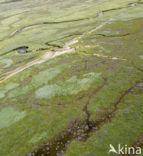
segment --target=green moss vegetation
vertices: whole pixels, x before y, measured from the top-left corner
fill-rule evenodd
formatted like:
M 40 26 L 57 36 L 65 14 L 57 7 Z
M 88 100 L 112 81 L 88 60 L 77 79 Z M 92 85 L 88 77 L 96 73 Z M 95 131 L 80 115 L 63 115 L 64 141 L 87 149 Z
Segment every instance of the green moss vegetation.
M 23 119 L 26 114 L 24 113 L 26 112 L 19 112 L 15 110 L 13 109 L 15 108 L 9 107 L 5 108 L 3 108 L 0 113 L 0 121 L 1 119 L 0 124 L 0 129 L 6 128 L 15 123 L 16 122 L 17 122 L 22 119 Z
M 23 0 L 19 1 L 13 0 L 0 1 L 0 97 L 0 156 L 24 156 L 33 152 L 37 156 L 41 154 L 54 156 L 63 152 L 65 156 L 103 156 L 108 154 L 110 143 L 116 147 L 119 143 L 123 145 L 134 146 L 139 141 L 140 145 L 143 145 L 143 126 L 142 122 L 143 118 L 143 37 L 143 14 L 142 10 L 143 4 L 143 0 L 96 0 L 68 0 L 63 0 L 59 1 L 55 0 Z M 32 63 L 36 60 L 44 59 L 45 54 L 53 54 L 62 52 L 73 47 L 72 52 L 48 59 L 42 62 Z M 77 38 L 78 42 L 68 47 L 67 43 Z M 25 48 L 25 53 L 19 53 L 18 50 Z M 28 67 L 23 70 L 20 67 Z M 13 71 L 19 71 L 12 75 Z M 130 5 L 133 3 L 137 4 L 134 6 Z M 33 64 L 30 67 L 26 64 Z
M 60 81 L 55 84 L 51 85 L 45 86 L 37 90 L 35 94 L 36 98 L 50 98 L 63 95 L 64 96 L 68 95 L 72 95 L 77 94 L 82 91 L 87 90 L 96 79 L 97 78 L 100 76 L 100 73 L 88 73 L 90 74 L 85 74 L 82 79 L 78 79 L 76 78 L 78 77 L 74 76 L 64 82 L 61 83 Z

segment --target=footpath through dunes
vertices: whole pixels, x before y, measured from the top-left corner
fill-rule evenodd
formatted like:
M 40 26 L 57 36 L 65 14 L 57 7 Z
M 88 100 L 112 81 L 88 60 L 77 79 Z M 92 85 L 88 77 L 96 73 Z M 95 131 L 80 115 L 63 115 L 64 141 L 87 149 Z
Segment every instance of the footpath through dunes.
M 19 67 L 12 71 L 7 73 L 6 74 L 5 76 L 0 78 L 0 83 L 1 83 L 13 76 L 26 69 L 34 65 L 43 63 L 43 62 L 47 61 L 47 60 L 55 57 L 61 55 L 68 53 L 74 52 L 76 50 L 72 47 L 71 46 L 78 42 L 78 38 L 79 39 L 86 35 L 87 34 L 89 34 L 101 28 L 106 24 L 109 22 L 105 22 L 103 23 L 94 29 L 81 35 L 77 38 L 75 38 L 72 40 L 66 43 L 64 47 L 63 48 L 59 48 L 59 50 L 54 52 L 48 52 L 36 59 L 32 61 L 21 67 Z

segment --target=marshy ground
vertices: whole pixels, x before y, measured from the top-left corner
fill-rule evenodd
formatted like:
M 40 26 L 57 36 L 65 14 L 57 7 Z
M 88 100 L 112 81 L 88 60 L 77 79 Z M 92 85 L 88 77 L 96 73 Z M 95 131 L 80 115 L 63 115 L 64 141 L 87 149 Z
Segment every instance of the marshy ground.
M 58 1 L 54 0 L 2 0 L 0 3 L 0 156 L 96 156 L 104 156 L 108 155 L 109 147 L 109 143 L 115 147 L 119 144 L 131 146 L 139 146 L 143 148 L 143 45 L 143 1 L 141 0 L 76 0 L 62 0 Z

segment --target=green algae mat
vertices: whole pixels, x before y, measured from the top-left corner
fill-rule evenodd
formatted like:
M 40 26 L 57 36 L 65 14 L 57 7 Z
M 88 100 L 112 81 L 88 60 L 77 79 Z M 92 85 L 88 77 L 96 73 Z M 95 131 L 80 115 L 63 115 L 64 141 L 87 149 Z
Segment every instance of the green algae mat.
M 143 155 L 143 0 L 55 0 L 1 0 L 0 3 L 0 156 L 90 156 Z

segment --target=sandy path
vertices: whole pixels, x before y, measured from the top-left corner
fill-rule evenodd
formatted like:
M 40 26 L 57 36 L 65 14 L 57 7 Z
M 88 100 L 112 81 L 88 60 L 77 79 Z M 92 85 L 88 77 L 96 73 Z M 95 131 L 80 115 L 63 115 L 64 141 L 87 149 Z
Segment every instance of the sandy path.
M 40 64 L 48 60 L 49 59 L 53 58 L 57 56 L 62 55 L 66 53 L 70 53 L 75 51 L 75 49 L 70 47 L 79 41 L 77 40 L 81 38 L 82 38 L 82 37 L 95 31 L 101 28 L 106 24 L 108 23 L 106 22 L 103 23 L 94 29 L 83 34 L 79 36 L 79 37 L 72 40 L 66 43 L 64 47 L 58 51 L 54 52 L 48 52 L 42 56 L 39 57 L 39 58 L 32 61 L 28 63 L 23 66 L 19 67 L 12 71 L 7 73 L 5 77 L 4 75 L 3 79 L 2 77 L 0 82 L 1 83 L 13 76 L 32 66 L 38 64 Z
M 94 55 L 93 53 L 94 56 L 106 58 L 113 60 L 120 60 L 124 61 L 127 60 L 122 58 L 116 57 L 112 57 L 100 54 L 95 53 Z

